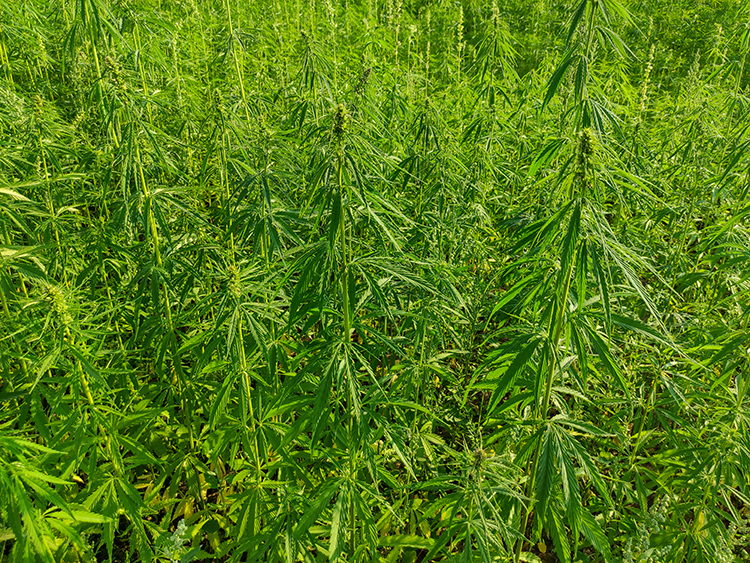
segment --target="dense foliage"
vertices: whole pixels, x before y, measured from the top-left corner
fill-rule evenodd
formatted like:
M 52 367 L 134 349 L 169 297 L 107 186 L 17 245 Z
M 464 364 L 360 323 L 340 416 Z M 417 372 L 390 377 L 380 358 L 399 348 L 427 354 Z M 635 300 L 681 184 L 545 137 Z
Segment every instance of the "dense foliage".
M 730 562 L 750 559 L 750 197 L 749 6 L 742 1 L 609 0 L 545 1 L 411 0 L 13 0 L 0 4 L 0 561 L 325 561 Z

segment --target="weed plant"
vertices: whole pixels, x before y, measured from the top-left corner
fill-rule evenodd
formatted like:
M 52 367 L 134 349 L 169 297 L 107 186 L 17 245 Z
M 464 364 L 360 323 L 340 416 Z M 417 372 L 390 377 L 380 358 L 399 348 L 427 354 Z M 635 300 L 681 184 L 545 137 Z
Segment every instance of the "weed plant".
M 19 0 L 0 7 L 0 562 L 179 561 L 309 562 L 737 562 L 750 559 L 750 326 L 750 98 L 750 9 L 741 2 L 579 0 L 575 2 L 364 0 L 173 0 Z

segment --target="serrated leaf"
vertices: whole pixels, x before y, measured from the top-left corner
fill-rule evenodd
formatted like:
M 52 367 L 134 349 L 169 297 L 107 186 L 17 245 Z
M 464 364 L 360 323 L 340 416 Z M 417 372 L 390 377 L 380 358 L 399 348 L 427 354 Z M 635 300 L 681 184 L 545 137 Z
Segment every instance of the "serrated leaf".
M 591 542 L 592 546 L 603 555 L 606 561 L 610 560 L 609 540 L 594 517 L 587 508 L 583 508 L 581 519 L 581 531 L 586 538 Z
M 561 62 L 556 69 L 549 81 L 548 81 L 546 94 L 542 106 L 542 112 L 554 96 L 570 66 L 580 58 L 580 55 L 575 54 L 573 50 L 568 50 L 564 54 Z

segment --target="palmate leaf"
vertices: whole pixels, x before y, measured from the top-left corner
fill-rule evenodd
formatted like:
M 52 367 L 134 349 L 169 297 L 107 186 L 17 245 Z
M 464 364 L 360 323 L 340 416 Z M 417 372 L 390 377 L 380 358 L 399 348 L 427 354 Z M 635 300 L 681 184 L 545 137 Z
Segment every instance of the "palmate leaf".
M 614 376 L 617 385 L 625 394 L 630 399 L 630 391 L 621 369 L 614 357 L 605 339 L 599 334 L 597 330 L 593 329 L 587 321 L 579 318 L 579 325 L 595 352 L 599 359 L 607 369 L 610 374 Z
M 331 523 L 330 549 L 329 558 L 332 561 L 337 561 L 343 549 L 346 536 L 347 512 L 350 492 L 348 482 L 345 481 L 339 490 L 337 498 L 333 508 Z
M 579 200 L 575 205 L 569 221 L 567 231 L 562 243 L 562 247 L 560 251 L 561 255 L 560 275 L 558 278 L 558 288 L 561 292 L 563 287 L 568 284 L 571 273 L 573 260 L 578 246 L 578 241 L 581 224 L 581 204 Z
M 524 228 L 511 250 L 514 253 L 521 253 L 528 245 L 533 250 L 537 250 L 541 247 L 551 246 L 552 242 L 562 229 L 561 226 L 563 219 L 575 202 L 571 200 L 564 205 L 548 218 L 542 219 Z
M 291 521 L 279 518 L 270 525 L 265 528 L 264 533 L 256 534 L 250 533 L 240 537 L 248 538 L 237 544 L 232 555 L 238 560 L 244 553 L 248 553 L 246 562 L 261 562 L 280 561 L 280 558 L 274 557 L 275 545 L 284 528 L 290 529 Z M 284 535 L 285 539 L 285 553 L 287 563 L 291 563 L 294 561 L 295 549 L 298 543 L 291 534 L 291 531 L 286 531 Z
M 566 45 L 570 46 L 571 41 L 574 35 L 577 30 L 581 20 L 586 10 L 586 8 L 590 0 L 581 0 L 573 13 L 568 30 L 566 41 Z
M 620 57 L 625 58 L 636 56 L 634 54 L 624 41 L 613 31 L 607 27 L 597 26 L 596 30 L 600 36 L 602 40 L 608 42 L 613 47 Z
M 53 489 L 45 484 L 44 481 L 49 481 L 54 479 L 35 471 L 28 470 L 17 474 L 18 479 L 26 486 L 33 490 L 35 494 L 34 497 L 44 501 L 48 504 L 58 507 L 61 510 L 66 512 L 69 516 L 73 516 L 63 498 Z M 57 478 L 53 480 L 67 484 L 72 484 Z
M 528 174 L 529 178 L 532 178 L 539 170 L 557 157 L 561 150 L 567 143 L 567 139 L 553 139 L 536 155 L 530 166 Z
M 579 530 L 603 555 L 608 556 L 609 550 L 606 538 L 590 512 L 583 506 L 580 487 L 573 461 L 575 459 L 608 505 L 612 507 L 612 501 L 600 474 L 587 451 L 569 431 L 562 426 L 567 426 L 597 435 L 605 435 L 591 425 L 557 416 L 548 423 L 538 450 L 538 464 L 536 470 L 536 490 L 537 514 L 545 514 L 545 526 L 552 537 L 558 551 L 558 556 L 567 561 L 571 561 L 571 554 L 561 552 L 562 549 L 570 550 L 570 545 L 567 539 L 568 533 L 563 523 L 562 507 L 555 495 L 553 488 L 558 481 L 561 485 L 565 510 L 564 517 L 570 528 L 570 533 L 577 547 Z
M 102 388 L 109 391 L 110 387 L 96 368 L 74 347 L 68 345 L 68 349 L 80 363 L 87 375 Z
M 571 548 L 568 539 L 568 533 L 565 527 L 563 520 L 562 508 L 556 500 L 550 501 L 546 514 L 547 528 L 555 546 L 555 551 L 558 557 L 565 563 L 571 563 L 572 559 Z
M 358 263 L 375 268 L 412 287 L 422 290 L 431 294 L 437 294 L 438 292 L 436 288 L 426 280 L 413 272 L 409 268 L 389 257 L 368 255 L 353 259 L 353 265 Z
M 7 515 L 7 521 L 3 524 L 10 526 L 12 537 L 23 537 L 23 522 L 21 516 L 21 512 L 13 505 L 17 504 L 16 497 L 19 494 L 25 494 L 23 488 L 19 489 L 20 485 L 17 481 L 6 469 L 4 464 L 0 464 L 0 492 L 2 495 L 0 498 L 0 504 Z
M 612 507 L 613 505 L 609 492 L 599 471 L 587 450 L 583 446 L 570 432 L 562 431 L 559 434 L 561 440 L 564 444 L 563 448 L 568 455 L 575 457 L 584 472 L 599 493 L 602 499 L 608 506 Z M 568 424 L 573 423 L 568 420 Z M 580 427 L 581 423 L 576 423 Z
M 51 534 L 46 524 L 39 516 L 39 511 L 34 505 L 31 500 L 27 495 L 25 491 L 21 490 L 14 495 L 17 506 L 13 508 L 16 509 L 23 515 L 23 532 L 16 534 L 17 538 L 23 537 L 26 540 L 19 542 L 23 553 L 21 560 L 27 561 L 31 561 L 38 557 L 46 563 L 54 563 L 54 557 L 45 538 Z M 22 489 L 20 483 L 16 481 L 17 487 Z
M 88 548 L 87 544 L 73 526 L 72 526 L 65 520 L 61 520 L 56 517 L 61 513 L 53 513 L 48 514 L 47 521 L 48 525 L 75 546 L 75 548 L 81 552 L 83 552 Z
M 744 351 L 746 342 L 750 339 L 750 334 L 746 331 L 736 331 L 736 332 L 728 334 L 718 342 L 721 346 L 711 357 L 706 366 L 711 366 L 717 362 L 721 362 L 728 358 L 738 349 Z
M 553 427 L 549 424 L 543 434 L 537 460 L 535 500 L 539 506 L 537 510 L 539 514 L 546 514 L 552 491 L 552 487 L 557 474 L 556 459 L 556 447 Z
M 635 266 L 646 269 L 656 277 L 666 288 L 671 286 L 648 261 L 645 257 L 639 255 L 610 236 L 611 231 L 607 225 L 600 222 L 596 227 L 601 237 L 601 250 L 604 255 L 615 263 L 622 274 L 652 315 L 659 324 L 665 334 L 668 333 L 661 320 L 661 316 L 656 305 L 633 268 Z
M 589 97 L 584 99 L 580 107 L 581 112 L 580 121 L 582 127 L 592 127 L 601 135 L 606 135 L 606 125 L 611 126 L 617 134 L 623 134 L 620 125 L 621 121 L 615 113 L 605 105 L 606 101 Z
M 489 407 L 489 412 L 493 412 L 514 383 L 520 371 L 530 360 L 541 344 L 545 342 L 545 338 L 533 334 L 520 337 L 504 350 L 509 354 L 519 350 L 511 363 L 505 371 L 501 368 L 490 373 L 487 377 L 492 377 L 496 374 L 502 376 L 497 382 L 490 400 Z
M 131 483 L 123 479 L 115 479 L 115 486 L 119 503 L 132 525 L 136 534 L 139 538 L 141 542 L 141 547 L 144 558 L 148 557 L 151 551 L 149 539 L 145 529 L 143 514 L 150 511 L 149 507 L 145 504 L 140 494 Z
M 542 111 L 545 109 L 556 93 L 559 88 L 562 81 L 571 65 L 575 63 L 581 56 L 575 53 L 575 49 L 569 49 L 563 54 L 562 59 L 547 84 L 547 90 L 542 105 Z
M 320 515 L 329 505 L 331 500 L 342 487 L 345 486 L 345 479 L 341 478 L 333 478 L 321 484 L 317 490 L 310 493 L 309 497 L 313 499 L 309 507 L 305 512 L 295 527 L 293 537 L 298 541 L 311 530 L 310 529 L 318 519 Z
M 664 334 L 659 332 L 640 321 L 631 317 L 627 317 L 622 315 L 613 314 L 611 318 L 613 323 L 618 326 L 627 330 L 643 335 L 654 342 L 662 345 L 684 356 L 682 349 L 670 338 L 668 333 Z
M 599 8 L 606 22 L 610 22 L 612 14 L 615 14 L 631 25 L 634 25 L 633 18 L 632 16 L 625 6 L 618 0 L 597 0 L 595 3 Z
M 730 162 L 726 167 L 717 181 L 716 179 L 712 192 L 712 203 L 715 204 L 718 198 L 722 193 L 725 187 L 725 181 L 732 173 L 739 162 L 743 159 L 747 157 L 750 140 L 741 144 L 736 148 L 734 149 L 734 153 Z
M 288 313 L 287 331 L 306 313 L 310 312 L 312 308 L 323 303 L 323 294 L 329 287 L 328 283 L 320 283 L 315 287 L 315 281 L 328 279 L 333 272 L 334 267 L 331 261 L 331 256 L 325 241 L 324 240 L 308 245 L 291 266 L 282 283 L 288 282 L 294 274 L 298 273 Z M 319 309 L 317 315 L 322 314 Z M 326 273 L 325 268 L 329 269 Z
M 597 521 L 588 509 L 584 507 L 582 510 L 580 529 L 584 536 L 592 545 L 597 551 L 603 555 L 605 561 L 611 560 L 610 545 L 609 540 Z
M 17 555 L 19 550 L 26 556 L 25 560 L 33 560 L 38 557 L 45 561 L 54 561 L 48 545 L 54 545 L 54 537 L 49 527 L 49 518 L 57 512 L 48 510 L 54 508 L 71 519 L 76 518 L 64 499 L 51 485 L 73 485 L 70 481 L 44 473 L 37 469 L 36 463 L 32 463 L 26 459 L 25 454 L 37 452 L 44 453 L 48 455 L 62 453 L 23 439 L 10 436 L 0 436 L 0 507 L 8 518 L 7 523 L 10 527 L 17 541 L 13 550 Z
M 336 357 L 332 356 L 318 385 L 315 392 L 315 402 L 311 417 L 312 426 L 311 449 L 314 450 L 323 431 L 327 428 L 329 417 L 322 414 L 329 409 L 331 391 L 335 375 L 336 365 Z
M 558 428 L 551 426 L 554 430 L 555 453 L 557 458 L 566 510 L 566 515 L 568 523 L 571 529 L 571 534 L 577 545 L 578 533 L 581 523 L 582 502 L 578 479 L 572 461 L 573 457 L 566 447 L 566 443 L 560 438 Z

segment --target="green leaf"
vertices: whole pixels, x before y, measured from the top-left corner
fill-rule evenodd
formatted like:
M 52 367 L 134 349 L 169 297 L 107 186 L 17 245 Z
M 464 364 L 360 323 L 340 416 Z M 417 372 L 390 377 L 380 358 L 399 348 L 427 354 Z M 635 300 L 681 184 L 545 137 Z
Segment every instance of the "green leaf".
M 100 386 L 104 389 L 108 390 L 111 388 L 103 378 L 97 369 L 77 350 L 74 347 L 70 346 L 68 348 L 71 352 L 81 364 L 84 370 L 88 375 L 92 379 Z
M 538 512 L 543 514 L 547 511 L 547 507 L 550 498 L 553 482 L 557 473 L 555 461 L 555 441 L 552 426 L 547 426 L 539 452 L 539 456 L 536 477 L 536 495 L 535 499 L 538 504 Z
M 611 335 L 611 306 L 609 292 L 609 281 L 605 274 L 600 262 L 599 254 L 594 245 L 590 245 L 588 248 L 592 263 L 594 276 L 596 280 L 601 302 L 604 310 L 604 319 L 605 331 L 607 335 Z
M 61 485 L 72 485 L 73 483 L 67 480 L 45 474 L 35 470 L 30 467 L 26 466 L 18 474 L 23 480 L 30 479 Z
M 583 508 L 581 523 L 581 532 L 597 551 L 601 553 L 608 562 L 611 558 L 608 539 L 596 520 L 587 508 Z
M 613 314 L 612 317 L 612 322 L 617 325 L 628 330 L 641 334 L 656 342 L 681 354 L 682 350 L 671 340 L 667 334 L 662 334 L 640 321 L 629 317 Z
M 571 563 L 572 559 L 570 545 L 567 536 L 567 531 L 563 523 L 562 516 L 555 503 L 550 503 L 549 508 L 546 513 L 547 519 L 548 530 L 555 546 L 556 550 L 556 555 L 565 563 Z
M 602 477 L 599 471 L 587 450 L 580 443 L 574 436 L 567 432 L 561 433 L 561 439 L 567 442 L 568 449 L 575 455 L 576 459 L 586 475 L 595 487 L 606 504 L 610 507 L 614 506 L 612 500 Z
M 225 378 L 211 406 L 209 418 L 209 427 L 215 430 L 220 417 L 224 415 L 238 377 L 239 377 L 239 372 L 233 369 Z
M 547 89 L 541 110 L 543 111 L 554 96 L 570 66 L 580 58 L 580 55 L 575 54 L 575 51 L 571 49 L 565 52 L 560 63 L 547 84 Z
M 630 391 L 620 368 L 606 343 L 596 330 L 591 328 L 587 323 L 583 323 L 583 327 L 586 334 L 599 359 L 600 359 L 607 369 L 614 377 L 619 387 L 625 393 L 626 397 L 630 398 Z
M 531 178 L 543 167 L 556 158 L 559 153 L 561 148 L 567 144 L 567 139 L 553 139 L 537 154 L 529 168 L 528 177 Z
M 391 535 L 387 536 L 381 537 L 378 540 L 378 545 L 382 547 L 406 547 L 418 549 L 432 549 L 437 543 L 435 539 L 422 537 L 414 535 Z
M 341 479 L 332 479 L 323 484 L 319 489 L 313 493 L 314 500 L 308 509 L 299 520 L 294 530 L 294 536 L 295 540 L 299 540 L 303 535 L 307 534 L 324 509 L 328 507 L 330 501 L 339 490 L 343 484 Z
M 71 513 L 75 521 L 79 522 L 95 524 L 102 524 L 107 523 L 112 521 L 112 519 L 103 515 L 93 512 L 89 511 L 72 509 Z
M 14 190 L 7 188 L 0 187 L 0 195 L 7 196 L 13 199 L 27 202 L 30 201 L 27 197 Z
M 315 403 L 311 417 L 312 425 L 311 449 L 315 449 L 319 438 L 321 434 L 328 425 L 328 416 L 322 414 L 328 409 L 333 379 L 333 358 L 328 367 L 315 392 Z
M 563 415 L 557 415 L 552 420 L 557 424 L 564 425 L 579 431 L 585 434 L 588 434 L 592 436 L 603 437 L 610 437 L 614 435 L 603 431 L 596 427 L 594 424 L 569 418 Z
M 558 283 L 560 288 L 569 283 L 569 278 L 571 274 L 573 261 L 578 244 L 578 238 L 580 229 L 581 209 L 581 204 L 579 200 L 575 205 L 573 209 L 561 250 L 561 260 L 560 275 Z M 566 308 L 566 303 L 562 305 Z
M 138 442 L 129 438 L 123 434 L 118 434 L 118 441 L 134 454 L 133 457 L 128 459 L 128 461 L 131 466 L 135 465 L 148 464 L 158 466 L 162 466 L 162 461 L 156 458 Z
M 597 4 L 606 21 L 609 22 L 612 13 L 616 14 L 629 24 L 634 25 L 632 16 L 625 6 L 618 0 L 597 0 L 596 4 Z
M 518 352 L 513 361 L 499 380 L 490 400 L 489 412 L 493 412 L 499 403 L 513 385 L 519 372 L 528 362 L 536 351 L 540 344 L 544 342 L 544 338 L 534 335 L 527 335 L 521 339 L 508 350 L 512 351 L 528 342 L 522 350 Z M 502 370 L 496 370 L 497 373 Z
M 602 39 L 610 43 L 612 46 L 622 58 L 627 58 L 636 56 L 631 50 L 615 32 L 608 28 L 600 26 L 596 28 Z
M 346 535 L 347 514 L 349 495 L 348 487 L 344 486 L 339 492 L 333 511 L 331 522 L 330 554 L 329 557 L 331 561 L 337 561 L 344 547 Z
M 588 0 L 581 0 L 572 15 L 570 24 L 568 30 L 566 41 L 566 45 L 570 45 L 572 39 L 579 25 L 580 21 L 586 10 L 586 7 L 588 3 Z
M 578 63 L 574 80 L 574 96 L 576 105 L 580 104 L 582 100 L 588 97 L 586 84 L 588 79 L 589 70 L 588 72 L 588 58 L 581 56 Z

